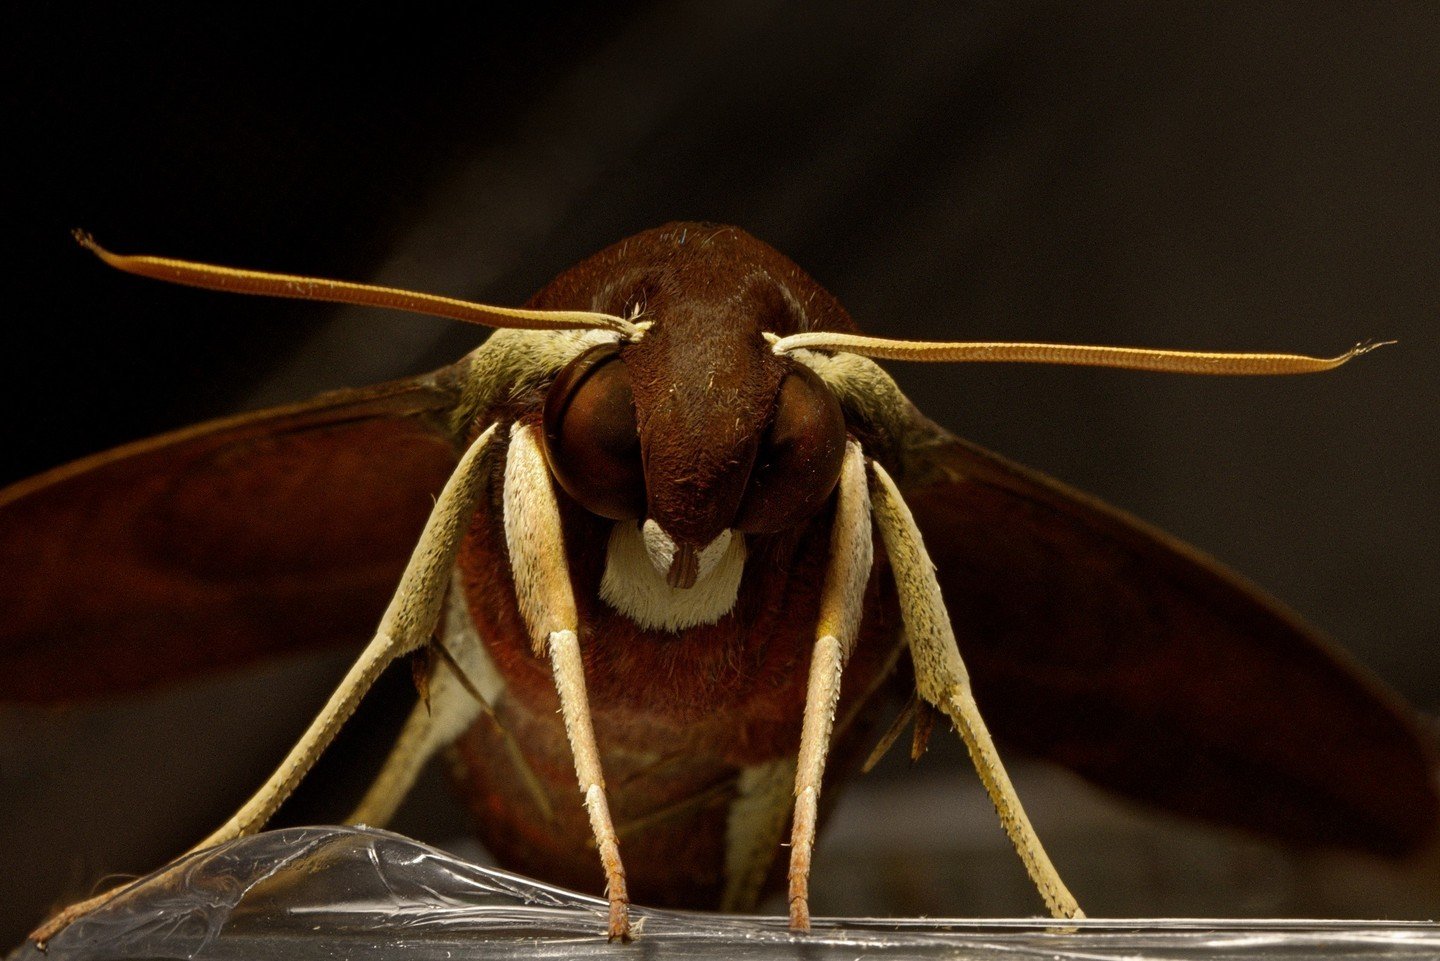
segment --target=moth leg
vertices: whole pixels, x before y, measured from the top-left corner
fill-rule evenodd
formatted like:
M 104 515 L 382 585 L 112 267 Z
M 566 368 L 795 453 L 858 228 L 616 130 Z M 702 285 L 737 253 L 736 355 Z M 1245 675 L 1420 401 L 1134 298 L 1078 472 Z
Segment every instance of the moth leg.
M 725 885 L 720 904 L 720 911 L 737 912 L 753 910 L 781 845 L 793 804 L 797 765 L 795 756 L 786 756 L 776 760 L 746 767 L 740 771 L 735 784 L 736 796 L 729 808 L 726 827 Z
M 447 583 L 463 531 L 474 511 L 484 477 L 478 465 L 495 429 L 492 425 L 472 444 L 443 488 L 374 637 L 289 754 L 262 787 L 225 824 L 186 853 L 192 853 L 257 831 L 296 787 L 353 712 L 374 681 L 391 661 L 426 642 L 438 618 Z M 65 909 L 32 933 L 31 938 L 41 946 L 75 919 L 104 904 L 128 887 L 128 883 Z
M 808 885 L 818 817 L 818 800 L 837 707 L 842 671 L 857 638 L 865 589 L 873 561 L 870 510 L 863 455 L 859 445 L 851 440 L 846 447 L 839 481 L 836 511 L 832 524 L 829 560 L 822 590 L 816 641 L 812 656 L 794 790 L 795 801 L 789 874 L 789 924 L 795 930 L 809 930 Z
M 978 709 L 931 563 L 910 511 L 889 475 L 875 462 L 872 489 L 876 520 L 891 563 L 899 595 L 902 618 L 913 661 L 917 690 L 921 697 L 951 718 L 965 742 L 972 761 L 998 813 L 1003 826 L 1049 910 L 1056 918 L 1078 918 L 1084 916 L 1040 843 L 1005 770 Z
M 611 940 L 631 938 L 628 891 L 617 838 L 609 810 L 588 701 L 582 656 L 578 640 L 578 618 L 567 564 L 558 509 L 548 468 L 529 427 L 518 423 L 512 427 L 504 478 L 504 524 L 519 608 L 530 631 L 535 654 L 550 661 L 577 776 L 605 874 L 609 911 L 608 933 Z
M 444 612 L 444 628 L 433 642 L 438 655 L 431 669 L 428 701 L 422 701 L 413 709 L 377 777 L 346 822 L 381 827 L 388 823 L 431 758 L 458 738 L 483 713 L 494 718 L 493 706 L 504 693 L 505 683 L 483 645 L 459 589 L 458 574 L 454 576 Z M 530 786 L 541 811 L 550 816 L 549 801 L 532 770 L 507 732 L 501 732 L 511 759 L 518 762 L 517 773 Z
M 409 714 L 382 767 L 357 805 L 345 819 L 346 824 L 383 828 L 389 823 L 430 759 L 444 746 L 442 731 L 453 730 L 450 719 L 466 707 L 462 698 L 456 698 L 444 674 L 445 668 L 437 664 L 431 676 L 429 703 L 419 703 Z M 472 719 L 481 709 L 476 705 L 473 710 L 465 711 Z M 461 702 L 452 706 L 451 700 Z

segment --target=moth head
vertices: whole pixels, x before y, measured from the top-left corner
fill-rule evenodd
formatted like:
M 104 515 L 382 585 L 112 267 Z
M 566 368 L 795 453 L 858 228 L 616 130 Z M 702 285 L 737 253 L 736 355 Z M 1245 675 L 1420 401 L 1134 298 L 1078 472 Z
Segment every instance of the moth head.
M 603 517 L 658 528 L 673 545 L 668 579 L 673 586 L 690 587 L 704 550 L 730 531 L 766 535 L 799 527 L 822 507 L 838 481 L 846 434 L 845 420 L 835 396 L 809 368 L 774 354 L 762 335 L 752 309 L 744 323 L 734 324 L 689 302 L 674 316 L 657 316 L 639 341 L 594 346 L 561 369 L 548 392 L 544 408 L 544 440 L 551 471 L 558 484 L 584 508 Z M 756 336 L 741 336 L 744 327 Z
M 605 251 L 562 274 L 531 302 L 538 307 L 580 307 L 624 317 L 636 324 L 637 332 L 583 352 L 559 371 L 549 390 L 544 407 L 545 447 L 554 479 L 580 505 L 602 517 L 639 523 L 651 558 L 672 586 L 687 587 L 704 578 L 706 564 L 734 534 L 770 534 L 798 528 L 822 507 L 838 482 L 846 435 L 846 421 L 832 392 L 809 368 L 772 350 L 773 335 L 808 329 L 807 312 L 844 311 L 791 261 L 741 230 L 702 224 L 672 224 Z

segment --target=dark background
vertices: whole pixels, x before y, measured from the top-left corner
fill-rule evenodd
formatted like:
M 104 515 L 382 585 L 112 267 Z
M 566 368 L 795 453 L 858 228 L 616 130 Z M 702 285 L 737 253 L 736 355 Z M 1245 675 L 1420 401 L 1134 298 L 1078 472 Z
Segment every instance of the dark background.
M 550 2 L 474 23 L 409 12 L 312 25 L 254 15 L 157 12 L 134 6 L 13 13 L 0 46 L 6 71 L 5 153 L 22 168 L 5 181 L 4 449 L 0 481 L 9 481 L 102 448 L 199 419 L 440 366 L 474 347 L 476 330 L 439 321 L 174 289 L 109 272 L 70 243 L 68 229 L 82 225 L 114 249 L 395 284 L 514 304 L 573 261 L 635 231 L 677 218 L 733 222 L 777 246 L 839 296 L 866 330 L 907 337 L 1039 340 L 1336 354 L 1364 338 L 1401 342 L 1334 373 L 1305 378 L 1203 379 L 1089 370 L 889 365 L 919 407 L 960 434 L 1088 490 L 1198 544 L 1282 597 L 1427 711 L 1440 709 L 1435 324 L 1440 296 L 1440 15 L 1431 4 L 895 4 L 881 12 L 747 2 L 608 3 L 601 15 Z M 323 695 L 325 664 L 313 683 L 257 668 L 265 697 L 220 686 L 77 716 L 0 713 L 0 877 L 0 940 L 13 941 L 49 903 L 83 892 L 101 869 L 144 870 L 208 832 L 278 758 L 273 742 L 246 739 L 258 723 L 301 724 Z M 1038 905 L 1016 901 L 941 902 L 938 910 L 1028 913 Z M 1118 899 L 1111 910 L 1143 912 L 1144 900 Z M 1209 911 L 1244 911 L 1221 897 Z

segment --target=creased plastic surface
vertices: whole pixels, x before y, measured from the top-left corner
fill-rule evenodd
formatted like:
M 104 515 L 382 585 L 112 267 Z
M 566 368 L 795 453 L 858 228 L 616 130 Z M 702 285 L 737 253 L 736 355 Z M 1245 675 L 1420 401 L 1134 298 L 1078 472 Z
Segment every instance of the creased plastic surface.
M 1291 959 L 1309 958 L 1432 959 L 1440 955 L 1440 925 L 1420 922 L 1243 921 L 1191 920 L 1137 921 L 1089 920 L 1060 933 L 1040 919 L 969 921 L 819 919 L 812 934 L 793 935 L 779 918 L 636 910 L 642 936 L 633 944 L 608 944 L 604 938 L 605 903 L 467 862 L 387 831 L 345 828 L 297 828 L 264 833 L 188 857 L 142 880 L 110 904 L 60 933 L 43 956 L 29 943 L 11 952 L 10 961 L 99 961 L 103 959 L 286 959 L 290 961 L 345 959 L 637 958 L 822 959 L 882 958 Z

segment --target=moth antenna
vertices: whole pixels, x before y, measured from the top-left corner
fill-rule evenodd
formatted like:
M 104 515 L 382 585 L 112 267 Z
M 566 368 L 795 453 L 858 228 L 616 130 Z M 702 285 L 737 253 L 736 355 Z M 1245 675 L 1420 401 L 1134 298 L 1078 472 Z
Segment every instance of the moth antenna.
M 394 309 L 490 327 L 542 330 L 593 329 L 609 330 L 629 340 L 639 335 L 638 325 L 625 318 L 600 312 L 499 307 L 403 289 L 313 277 L 248 270 L 147 255 L 118 255 L 100 246 L 88 232 L 77 229 L 72 232 L 76 241 L 111 267 L 131 274 L 188 286 L 234 293 Z
M 927 362 L 1019 362 L 1089 366 L 1204 375 L 1270 375 L 1312 373 L 1334 369 L 1351 359 L 1396 341 L 1362 342 L 1337 357 L 1321 358 L 1298 354 L 1190 351 L 1121 347 L 1011 342 L 931 342 L 898 340 L 835 332 L 816 331 L 791 335 L 773 341 L 773 350 L 778 354 L 800 349 L 823 349 L 853 353 L 874 358 Z

